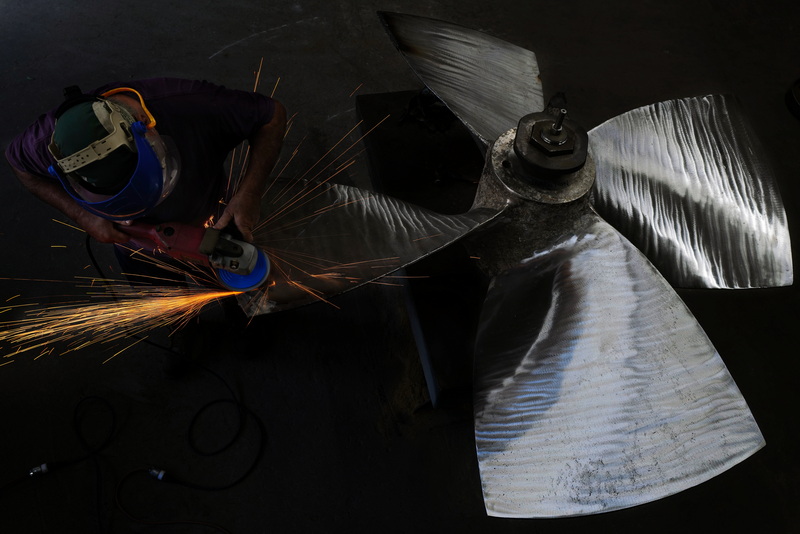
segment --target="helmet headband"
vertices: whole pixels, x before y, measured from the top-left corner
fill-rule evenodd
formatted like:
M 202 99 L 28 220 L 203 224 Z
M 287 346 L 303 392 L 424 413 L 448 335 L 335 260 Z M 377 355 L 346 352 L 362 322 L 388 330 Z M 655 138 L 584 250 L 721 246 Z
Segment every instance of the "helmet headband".
M 93 201 L 87 200 L 80 194 L 72 180 L 66 176 L 55 166 L 49 167 L 49 172 L 59 180 L 66 191 L 83 208 L 101 217 L 111 220 L 126 220 L 144 216 L 168 196 L 174 187 L 179 176 L 179 161 L 166 157 L 162 139 L 154 132 L 150 133 L 142 122 L 136 122 L 131 126 L 138 154 L 138 165 L 126 186 L 114 196 L 96 197 Z M 154 136 L 153 141 L 149 140 L 147 136 Z
M 68 156 L 60 157 L 60 152 L 53 139 L 47 148 L 56 159 L 57 164 L 64 173 L 68 174 L 76 171 L 96 161 L 102 160 L 115 150 L 124 146 L 133 152 L 137 151 L 133 135 L 130 130 L 130 121 L 116 105 L 107 101 L 99 101 L 91 103 L 96 115 L 102 109 L 108 112 L 110 124 L 112 130 L 107 136 Z

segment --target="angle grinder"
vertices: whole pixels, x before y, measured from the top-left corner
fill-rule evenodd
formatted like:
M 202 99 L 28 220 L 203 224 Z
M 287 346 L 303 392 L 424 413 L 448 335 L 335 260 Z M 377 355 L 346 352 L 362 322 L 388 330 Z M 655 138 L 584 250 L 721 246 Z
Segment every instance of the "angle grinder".
M 202 228 L 176 222 L 149 224 L 137 221 L 130 225 L 121 227 L 122 231 L 132 236 L 136 244 L 146 249 L 163 253 L 178 260 L 209 265 L 215 270 L 221 284 L 232 291 L 248 291 L 260 287 L 267 279 L 270 268 L 270 263 L 265 252 L 250 243 L 234 238 L 230 233 L 212 228 Z

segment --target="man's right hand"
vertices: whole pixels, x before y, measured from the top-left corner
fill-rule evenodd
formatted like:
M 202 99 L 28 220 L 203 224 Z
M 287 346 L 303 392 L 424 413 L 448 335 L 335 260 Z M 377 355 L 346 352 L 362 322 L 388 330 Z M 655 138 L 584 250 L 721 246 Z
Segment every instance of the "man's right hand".
M 132 238 L 122 230 L 124 227 L 118 226 L 113 222 L 102 218 L 84 210 L 77 219 L 78 225 L 97 241 L 104 243 L 126 243 Z

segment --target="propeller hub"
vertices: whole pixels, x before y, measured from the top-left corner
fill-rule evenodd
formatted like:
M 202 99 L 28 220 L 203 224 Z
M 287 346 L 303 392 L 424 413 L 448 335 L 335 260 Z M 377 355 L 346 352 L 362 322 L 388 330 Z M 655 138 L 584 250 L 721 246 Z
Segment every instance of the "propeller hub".
M 578 171 L 585 165 L 588 151 L 588 133 L 576 123 L 566 118 L 568 112 L 563 107 L 555 110 L 526 115 L 519 122 L 513 148 L 526 178 L 530 181 L 544 186 L 559 187 L 569 175 Z
M 591 157 L 587 155 L 584 163 L 577 171 L 563 174 L 533 175 L 523 166 L 522 158 L 518 157 L 514 148 L 520 137 L 518 130 L 513 128 L 500 136 L 492 146 L 481 178 L 475 205 L 488 206 L 500 209 L 509 202 L 530 201 L 545 204 L 563 204 L 575 201 L 585 196 L 591 188 L 594 182 L 596 169 Z

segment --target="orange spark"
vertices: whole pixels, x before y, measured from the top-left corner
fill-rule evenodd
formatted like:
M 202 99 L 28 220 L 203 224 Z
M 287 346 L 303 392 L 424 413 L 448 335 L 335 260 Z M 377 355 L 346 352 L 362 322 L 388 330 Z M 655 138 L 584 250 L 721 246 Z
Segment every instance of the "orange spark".
M 320 301 L 330 305 L 336 309 L 340 309 L 340 307 L 327 300 L 322 296 L 322 292 L 315 290 L 295 281 L 289 281 L 290 285 L 292 285 L 304 291 Z
M 350 97 L 352 97 L 363 85 L 363 83 L 361 83 L 353 90 L 349 96 Z
M 274 96 L 277 90 L 281 78 L 279 77 L 278 77 L 272 91 L 270 95 L 271 98 L 274 98 Z
M 51 219 L 52 221 L 63 225 L 75 230 L 86 233 L 84 232 L 86 231 L 81 228 L 59 220 L 55 219 Z
M 257 92 L 260 81 L 260 78 L 262 70 L 264 58 L 262 57 L 259 65 L 258 70 L 255 74 L 255 80 L 254 85 L 253 92 Z
M 432 238 L 439 237 L 443 235 L 442 233 L 437 233 L 439 234 L 435 234 L 418 238 L 413 240 L 415 242 Z

